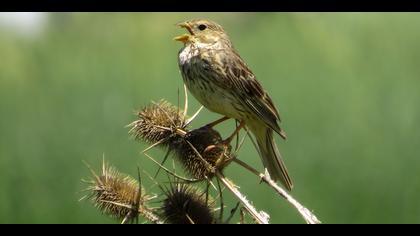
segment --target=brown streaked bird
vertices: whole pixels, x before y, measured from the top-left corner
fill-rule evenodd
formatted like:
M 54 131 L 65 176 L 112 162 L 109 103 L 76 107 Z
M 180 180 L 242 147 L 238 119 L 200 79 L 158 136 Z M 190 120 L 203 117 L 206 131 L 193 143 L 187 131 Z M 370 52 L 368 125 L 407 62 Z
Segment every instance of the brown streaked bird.
M 292 189 L 293 185 L 285 165 L 274 141 L 273 130 L 286 140 L 286 134 L 279 126 L 280 116 L 271 99 L 267 93 L 256 79 L 255 76 L 234 48 L 228 36 L 221 26 L 213 21 L 201 19 L 196 19 L 176 24 L 186 29 L 190 33 L 179 36 L 173 39 L 184 43 L 184 47 L 179 51 L 179 66 L 184 82 L 188 89 L 199 102 L 211 111 L 226 116 L 210 124 L 212 126 L 230 118 L 236 119 L 241 122 L 239 126 L 231 136 L 224 141 L 230 142 L 237 132 L 246 125 L 256 139 L 260 155 L 264 166 L 274 181 L 281 181 L 288 190 Z

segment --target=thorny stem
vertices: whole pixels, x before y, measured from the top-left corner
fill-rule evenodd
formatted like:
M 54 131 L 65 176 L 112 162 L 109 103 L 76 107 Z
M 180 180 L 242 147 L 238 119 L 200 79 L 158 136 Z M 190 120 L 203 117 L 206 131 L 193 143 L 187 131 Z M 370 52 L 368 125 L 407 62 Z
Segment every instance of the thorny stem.
M 223 174 L 218 171 L 216 171 L 216 175 L 227 188 L 235 195 L 245 208 L 251 215 L 259 224 L 269 224 L 268 219 L 266 214 L 262 214 L 255 209 L 255 208 L 246 198 L 234 185 L 230 180 L 223 176 Z
M 220 199 L 220 206 L 219 219 L 222 220 L 223 218 L 224 207 L 223 194 L 223 189 L 221 187 L 219 179 L 216 179 L 217 183 L 218 190 Z
M 320 224 L 321 222 L 312 212 L 301 204 L 290 195 L 283 189 L 274 182 L 270 177 L 259 172 L 255 169 L 244 162 L 236 158 L 233 160 L 238 164 L 245 168 L 257 176 L 272 188 L 281 196 L 286 199 L 289 203 L 295 207 L 307 224 Z
M 164 224 L 164 222 L 155 214 L 150 210 L 148 209 L 142 209 L 140 210 L 139 208 L 139 213 L 145 218 L 149 221 L 156 224 Z
M 201 155 L 191 143 L 188 140 L 187 142 L 190 146 L 200 158 L 200 162 L 201 160 L 211 172 L 215 173 L 218 179 L 220 179 L 223 184 L 235 195 L 245 208 L 256 221 L 261 224 L 268 224 L 268 218 L 266 213 L 259 213 L 255 208 L 245 197 L 232 183 L 232 182 L 225 177 L 218 170 L 213 168 Z M 243 166 L 250 171 L 255 174 L 259 176 L 260 173 L 251 167 L 246 164 L 242 162 Z M 186 133 L 184 130 L 177 128 L 175 132 L 185 138 Z M 154 160 L 144 152 L 142 153 L 150 158 L 157 164 L 166 171 L 170 173 L 170 171 L 166 169 Z M 288 201 L 292 203 L 295 207 L 300 204 L 292 198 L 292 201 L 285 197 Z M 279 190 L 275 189 L 283 196 L 287 196 L 282 194 L 282 192 L 286 192 L 280 188 Z M 264 176 L 263 174 L 261 178 L 265 177 L 266 182 L 270 185 L 269 179 Z M 299 208 L 296 208 L 301 212 L 303 212 L 298 209 L 306 209 L 310 213 L 307 209 L 303 207 Z M 242 163 L 236 158 L 233 159 L 239 163 Z M 271 183 L 273 181 L 270 179 Z M 149 150 L 150 148 L 146 149 Z M 153 222 L 152 220 L 149 221 Z
M 268 218 L 266 213 L 263 214 L 258 212 L 255 208 L 246 198 L 234 185 L 231 180 L 228 180 L 220 171 L 216 170 L 214 172 L 217 178 L 235 195 L 245 208 L 256 221 L 261 224 L 268 224 Z M 203 159 L 201 155 L 190 142 L 187 141 L 191 146 L 200 158 L 201 157 L 200 161 L 201 161 L 208 165 L 207 167 L 211 169 L 211 165 L 204 159 Z M 164 167 L 159 165 L 159 163 L 152 158 L 146 153 L 142 153 L 148 157 L 163 169 L 167 172 L 170 173 L 175 176 L 175 174 L 168 170 Z M 208 178 L 208 180 L 211 185 L 211 182 Z
M 168 169 L 162 165 L 149 155 L 146 153 L 142 153 L 151 160 L 157 165 L 167 173 L 175 177 L 184 181 L 192 183 L 202 181 L 198 179 L 190 179 L 180 176 L 173 172 Z

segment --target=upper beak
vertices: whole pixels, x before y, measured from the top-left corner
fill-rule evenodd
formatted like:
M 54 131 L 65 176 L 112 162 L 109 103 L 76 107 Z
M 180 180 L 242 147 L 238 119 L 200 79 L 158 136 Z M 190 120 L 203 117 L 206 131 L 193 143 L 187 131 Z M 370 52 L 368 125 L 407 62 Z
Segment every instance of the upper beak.
M 194 34 L 192 30 L 192 27 L 187 23 L 189 22 L 182 22 L 175 25 L 178 26 L 182 28 L 186 28 L 189 32 L 191 35 L 195 35 Z
M 189 41 L 191 36 L 192 34 L 193 36 L 193 33 L 190 25 L 186 22 L 181 22 L 183 23 L 179 23 L 175 25 L 178 26 L 182 28 L 186 28 L 189 32 L 191 35 L 186 34 L 173 38 L 173 40 L 179 41 L 185 43 Z

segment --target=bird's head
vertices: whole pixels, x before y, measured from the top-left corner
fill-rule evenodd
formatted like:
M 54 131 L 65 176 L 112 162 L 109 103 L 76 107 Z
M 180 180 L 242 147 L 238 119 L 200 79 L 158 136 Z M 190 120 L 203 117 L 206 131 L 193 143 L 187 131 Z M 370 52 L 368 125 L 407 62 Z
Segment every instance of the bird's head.
M 185 34 L 174 38 L 174 40 L 182 42 L 185 44 L 193 44 L 197 43 L 211 45 L 220 42 L 225 42 L 230 44 L 229 38 L 223 29 L 220 25 L 212 21 L 203 19 L 195 19 L 175 24 L 178 26 L 184 28 L 188 30 L 189 34 Z

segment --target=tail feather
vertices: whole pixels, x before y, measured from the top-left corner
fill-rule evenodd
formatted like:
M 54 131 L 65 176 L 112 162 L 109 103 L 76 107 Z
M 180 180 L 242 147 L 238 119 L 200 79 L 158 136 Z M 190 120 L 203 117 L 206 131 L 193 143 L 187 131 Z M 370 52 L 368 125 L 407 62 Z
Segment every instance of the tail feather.
M 278 149 L 273 136 L 273 130 L 270 128 L 259 129 L 261 130 L 254 130 L 257 132 L 253 132 L 256 137 L 258 146 L 263 163 L 264 166 L 268 171 L 272 180 L 278 182 L 276 181 L 281 181 L 284 186 L 290 191 L 293 187 L 293 184 L 289 175 L 286 167 L 284 161 L 283 163 L 282 157 Z

